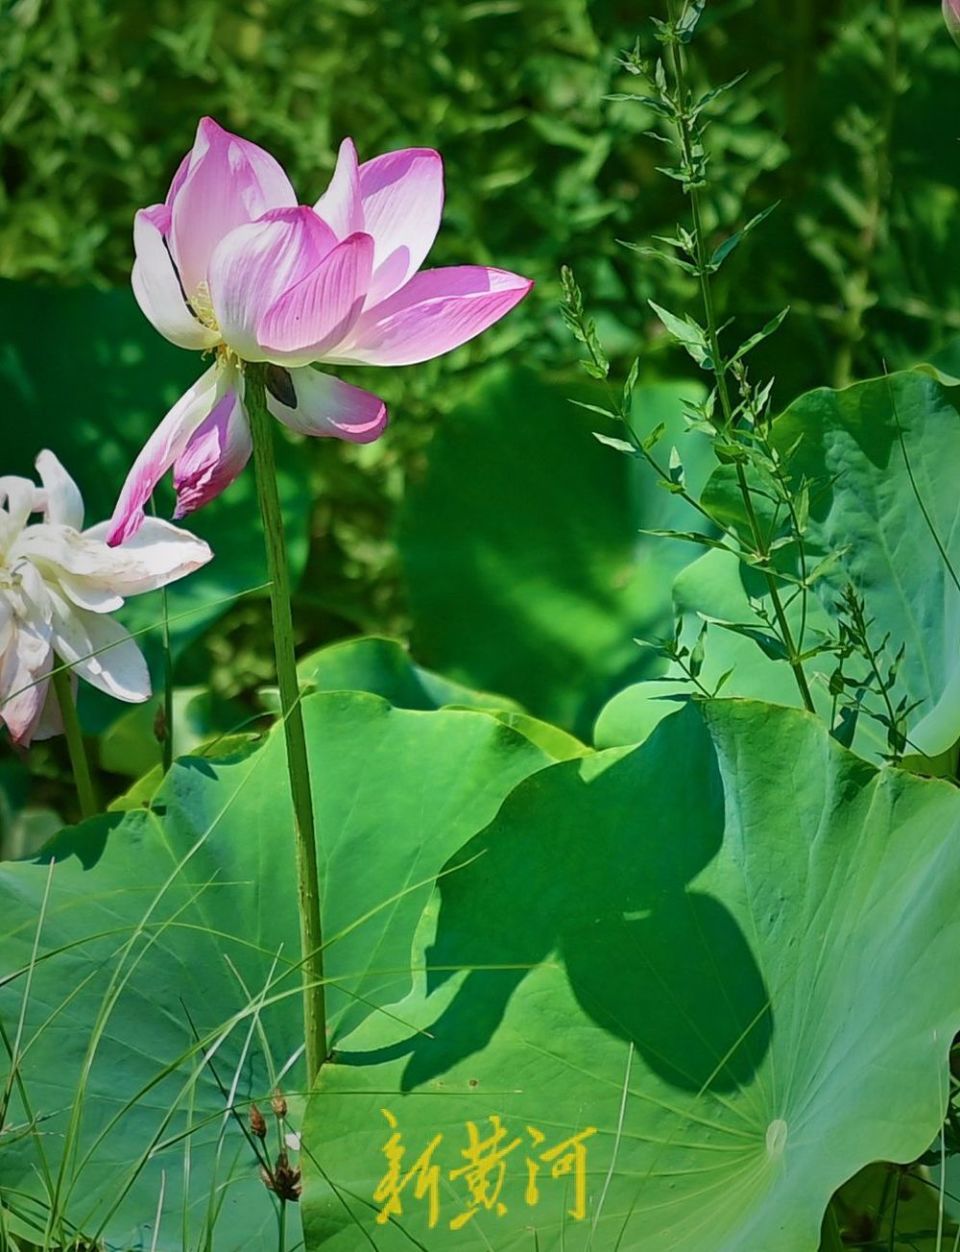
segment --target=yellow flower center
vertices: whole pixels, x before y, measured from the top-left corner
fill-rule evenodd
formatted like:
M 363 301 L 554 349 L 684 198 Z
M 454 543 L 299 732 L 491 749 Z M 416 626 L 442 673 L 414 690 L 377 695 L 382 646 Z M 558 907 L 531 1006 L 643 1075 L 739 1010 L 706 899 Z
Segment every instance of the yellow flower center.
M 198 286 L 191 300 L 191 305 L 196 316 L 202 325 L 219 334 L 219 326 L 215 314 L 208 284 L 204 279 Z
M 204 326 L 218 335 L 222 334 L 214 310 L 208 283 L 204 280 L 198 286 L 190 302 L 194 313 L 198 321 Z M 211 350 L 216 353 L 219 362 L 223 365 L 239 366 L 242 360 L 233 349 L 221 339 Z

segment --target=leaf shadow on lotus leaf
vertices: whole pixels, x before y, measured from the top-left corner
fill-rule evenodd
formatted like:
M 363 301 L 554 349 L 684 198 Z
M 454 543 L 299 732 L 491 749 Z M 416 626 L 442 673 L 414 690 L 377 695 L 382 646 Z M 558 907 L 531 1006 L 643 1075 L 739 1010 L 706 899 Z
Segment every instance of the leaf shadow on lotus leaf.
M 536 775 L 523 784 L 499 819 L 460 850 L 440 880 L 441 904 L 434 943 L 427 950 L 427 991 L 431 996 L 466 968 L 461 985 L 428 1030 L 385 1049 L 338 1055 L 345 1064 L 368 1065 L 407 1055 L 401 1089 L 413 1091 L 487 1046 L 503 1020 L 509 1001 L 534 966 L 560 959 L 579 1005 L 602 1030 L 633 1043 L 653 1072 L 683 1090 L 729 1092 L 749 1083 L 766 1054 L 774 1027 L 767 992 L 746 938 L 724 904 L 691 885 L 720 849 L 725 825 L 725 799 L 712 743 L 695 709 L 664 722 L 648 745 L 642 770 L 626 758 L 601 770 L 565 770 L 563 794 L 558 796 L 557 777 L 551 779 L 551 811 L 557 816 L 549 843 L 531 835 L 544 825 L 537 813 L 542 783 Z M 670 763 L 681 750 L 686 754 L 690 785 L 678 792 L 669 780 L 677 776 Z M 691 720 L 701 726 L 691 755 Z

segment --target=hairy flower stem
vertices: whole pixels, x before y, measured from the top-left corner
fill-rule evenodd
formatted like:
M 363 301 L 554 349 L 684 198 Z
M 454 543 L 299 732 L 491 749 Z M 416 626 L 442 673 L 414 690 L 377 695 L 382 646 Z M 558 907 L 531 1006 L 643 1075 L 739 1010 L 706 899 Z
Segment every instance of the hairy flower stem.
M 58 657 L 54 657 L 52 676 L 53 685 L 60 709 L 82 818 L 86 820 L 99 812 L 99 805 L 95 786 L 91 772 L 78 716 L 69 670 Z
M 727 366 L 722 355 L 709 271 L 706 238 L 698 189 L 692 128 L 689 110 L 690 99 L 682 48 L 678 40 L 671 43 L 672 65 L 678 100 L 678 137 L 684 167 L 691 180 L 684 186 L 690 200 L 695 248 L 695 256 L 714 376 L 725 429 L 732 431 L 736 421 L 728 387 Z M 786 614 L 775 575 L 768 567 L 761 570 L 769 592 L 783 643 L 803 704 L 808 711 L 815 712 L 813 699 Z M 736 465 L 737 480 L 757 556 L 765 563 L 769 556 L 753 503 L 743 464 L 738 461 Z
M 296 836 L 304 1007 L 305 1050 L 308 1081 L 312 1085 L 327 1055 L 323 947 L 316 833 L 306 739 L 295 657 L 290 585 L 282 515 L 278 493 L 274 449 L 274 421 L 266 406 L 264 367 L 255 364 L 245 366 L 245 403 L 251 426 L 258 493 L 270 583 L 275 652 Z

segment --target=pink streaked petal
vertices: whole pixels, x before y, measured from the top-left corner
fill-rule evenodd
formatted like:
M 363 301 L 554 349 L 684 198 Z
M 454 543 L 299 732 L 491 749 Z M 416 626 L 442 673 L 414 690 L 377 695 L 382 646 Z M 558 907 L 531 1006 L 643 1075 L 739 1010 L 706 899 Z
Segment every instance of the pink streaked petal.
M 381 434 L 387 423 L 386 405 L 375 395 L 308 367 L 286 370 L 273 366 L 268 373 L 267 405 L 271 413 L 289 428 L 301 434 L 316 437 L 333 437 L 359 443 L 372 442 Z
M 144 508 L 156 485 L 181 454 L 193 433 L 208 415 L 216 402 L 221 381 L 221 367 L 215 362 L 176 403 L 153 433 L 136 459 L 123 487 L 112 517 L 106 540 L 110 546 L 116 546 L 136 533 L 144 519 Z
M 511 272 L 485 267 L 464 266 L 422 271 L 388 300 L 363 314 L 345 344 L 332 350 L 325 359 L 332 362 L 384 365 L 406 365 L 428 360 L 454 349 L 479 334 L 510 311 L 527 293 L 533 285 L 531 281 Z
M 184 451 L 174 465 L 174 486 L 178 496 L 174 519 L 181 519 L 216 497 L 234 481 L 248 462 L 252 449 L 250 427 L 237 390 L 231 390 L 220 399 L 210 414 L 192 436 Z
M 0 662 L 0 724 L 5 724 L 14 743 L 22 747 L 28 747 L 36 735 L 43 714 L 49 682 L 48 676 L 53 664 L 53 649 L 47 632 L 39 633 L 28 623 L 20 622 L 14 625 L 14 636 Z
M 341 240 L 364 229 L 363 213 L 361 201 L 357 152 L 352 139 L 346 137 L 340 146 L 336 168 L 327 190 L 315 204 L 314 209 Z
M 170 211 L 163 204 L 138 211 L 134 221 L 134 242 L 136 257 L 132 275 L 133 290 L 142 311 L 158 331 L 177 346 L 199 350 L 213 346 L 218 340 L 217 334 L 201 324 L 193 314 L 187 303 L 164 237 L 169 228 Z
M 165 208 L 170 209 L 189 172 L 194 153 L 192 148 L 182 159 L 173 178 L 164 203 Z M 202 119 L 200 125 L 204 124 Z
M 398 290 L 419 268 L 434 242 L 441 219 L 444 197 L 442 157 L 433 149 L 406 149 L 384 154 L 359 166 L 359 181 L 363 212 L 363 229 L 375 238 L 374 274 L 367 300 L 368 309 Z
M 310 274 L 337 245 L 337 239 L 330 227 L 308 206 L 270 211 L 257 222 L 236 228 L 215 250 L 210 267 L 210 288 L 214 308 L 224 341 L 244 360 L 257 361 L 267 359 L 257 340 L 257 328 L 266 311 L 285 291 Z
M 225 130 L 209 117 L 200 121 L 187 169 L 179 169 L 170 193 L 171 221 L 169 243 L 185 291 L 189 299 L 208 278 L 209 261 L 218 243 L 237 227 L 256 220 L 269 210 L 295 206 L 297 202 L 293 188 L 279 163 L 262 148 Z
M 289 289 L 269 307 L 257 328 L 257 340 L 269 360 L 294 365 L 305 365 L 320 358 L 325 348 L 342 341 L 349 332 L 360 313 L 373 267 L 374 241 L 369 234 L 359 233 L 350 236 L 331 251 L 310 274 Z
M 46 680 L 43 685 L 44 701 L 39 718 L 33 728 L 32 741 L 43 741 L 64 734 L 64 725 L 62 713 L 58 699 L 52 683 Z M 76 696 L 79 683 L 77 677 L 70 672 L 69 679 L 74 701 L 76 703 Z

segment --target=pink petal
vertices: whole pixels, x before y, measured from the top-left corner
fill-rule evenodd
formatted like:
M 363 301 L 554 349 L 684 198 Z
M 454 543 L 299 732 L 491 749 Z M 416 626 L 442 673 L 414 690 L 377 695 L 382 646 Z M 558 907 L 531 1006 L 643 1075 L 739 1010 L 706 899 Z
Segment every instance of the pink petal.
M 419 268 L 434 242 L 441 219 L 444 195 L 442 157 L 433 149 L 406 149 L 383 154 L 359 167 L 359 181 L 363 212 L 363 229 L 375 238 L 374 276 L 367 302 L 369 308 L 399 289 Z
M 320 358 L 325 347 L 342 341 L 360 314 L 372 270 L 375 243 L 370 235 L 359 233 L 350 236 L 331 251 L 312 272 L 281 295 L 268 309 L 257 327 L 257 338 L 262 349 L 270 360 L 296 365 L 305 365 Z
M 208 415 L 216 402 L 222 381 L 220 364 L 214 363 L 177 402 L 156 429 L 136 459 L 123 487 L 112 517 L 106 540 L 110 546 L 116 546 L 136 533 L 144 519 L 144 507 L 159 481 L 184 450 L 192 434 Z
M 345 138 L 340 146 L 336 168 L 327 190 L 315 204 L 314 209 L 341 240 L 364 229 L 359 178 L 357 151 L 351 138 Z
M 209 117 L 200 121 L 187 168 L 178 169 L 168 201 L 171 212 L 169 241 L 173 258 L 188 298 L 193 297 L 201 283 L 208 280 L 209 261 L 218 243 L 237 227 L 256 220 L 269 210 L 297 205 L 296 195 L 282 168 L 271 155 L 256 145 L 223 129 Z
M 327 224 L 308 206 L 269 211 L 260 221 L 237 228 L 216 248 L 210 264 L 210 289 L 214 308 L 224 341 L 244 360 L 257 361 L 267 359 L 257 340 L 256 330 L 267 310 L 285 291 L 310 274 L 337 244 L 336 236 Z
M 193 148 L 183 157 L 173 178 L 164 203 L 168 209 L 172 208 L 173 203 L 189 172 L 194 153 Z M 205 122 L 213 119 L 201 119 L 198 129 L 204 126 Z
M 325 358 L 329 362 L 386 365 L 404 365 L 425 361 L 452 350 L 479 334 L 510 311 L 531 290 L 532 282 L 518 275 L 495 268 L 464 266 L 422 271 L 390 298 L 362 315 L 345 343 L 331 350 Z
M 237 390 L 231 390 L 222 397 L 213 410 L 191 437 L 184 451 L 174 465 L 174 486 L 177 493 L 175 519 L 181 519 L 217 496 L 230 485 L 244 468 L 252 451 L 250 427 Z
M 381 434 L 387 423 L 387 408 L 377 396 L 308 367 L 288 370 L 272 365 L 268 371 L 267 405 L 271 413 L 289 428 L 301 434 L 317 437 L 334 437 L 358 443 L 372 442 Z
M 164 205 L 156 205 L 136 213 L 134 224 L 134 242 L 136 257 L 132 275 L 133 290 L 142 311 L 158 331 L 177 346 L 199 350 L 213 346 L 218 340 L 217 334 L 202 324 L 194 315 L 187 302 L 164 237 L 169 230 L 170 212 Z

